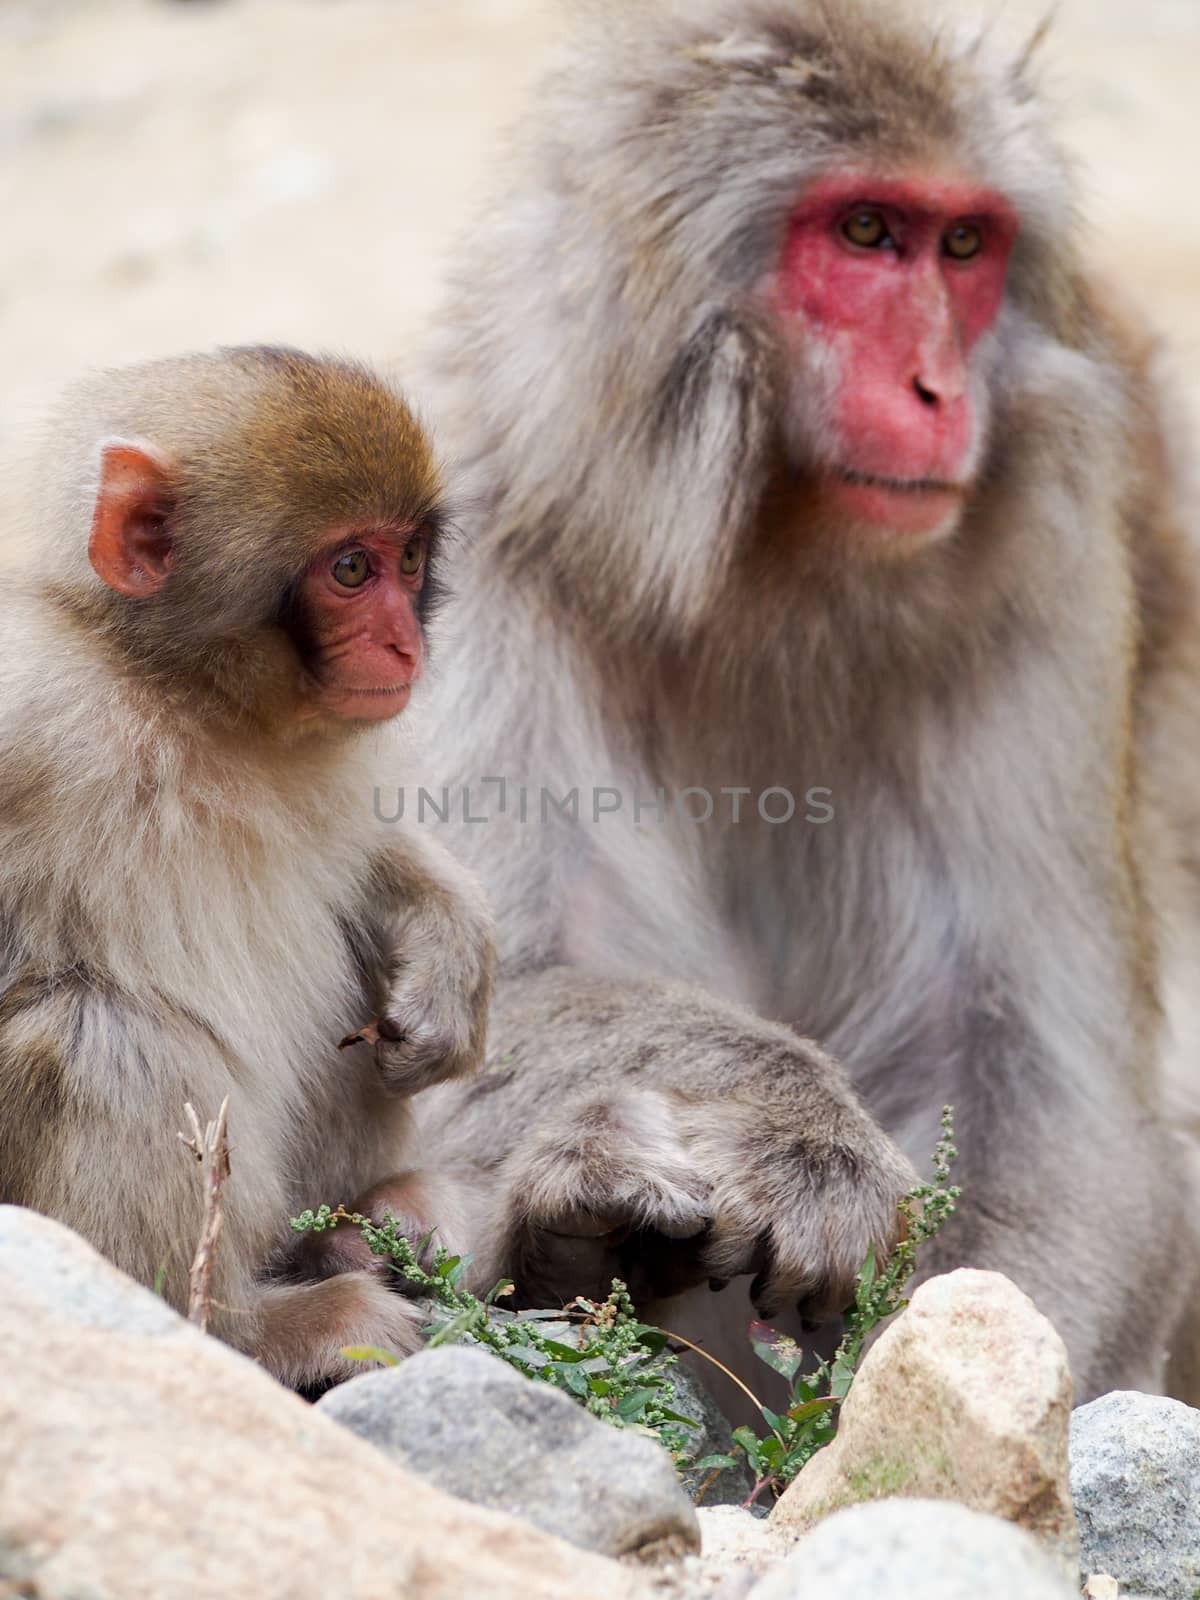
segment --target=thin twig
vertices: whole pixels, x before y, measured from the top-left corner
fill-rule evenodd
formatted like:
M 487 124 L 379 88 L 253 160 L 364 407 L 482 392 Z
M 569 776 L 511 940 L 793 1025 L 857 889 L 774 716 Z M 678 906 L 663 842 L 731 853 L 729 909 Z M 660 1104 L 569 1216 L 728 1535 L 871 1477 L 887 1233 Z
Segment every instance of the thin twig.
M 667 1337 L 684 1345 L 716 1367 L 746 1395 L 761 1413 L 762 1403 L 749 1387 L 732 1372 L 726 1365 L 702 1348 L 682 1336 L 663 1328 L 659 1330 L 668 1336 Z M 700 1504 L 704 1496 L 724 1468 L 717 1468 L 712 1470 L 701 1485 L 694 1498 L 694 1504 Z M 742 1448 L 735 1444 L 734 1449 Z
M 693 1497 L 694 1505 L 700 1505 L 709 1489 L 725 1469 L 724 1467 L 716 1467 L 709 1472 Z M 735 1443 L 733 1447 L 735 1451 L 742 1448 Z
M 740 1389 L 752 1402 L 758 1411 L 763 1411 L 762 1403 L 752 1390 L 723 1363 L 701 1347 L 684 1337 L 665 1328 L 658 1329 L 669 1338 L 689 1348 L 716 1367 Z
M 220 1106 L 216 1120 L 208 1123 L 202 1132 L 197 1112 L 189 1101 L 184 1108 L 192 1136 L 177 1135 L 203 1168 L 204 1192 L 204 1222 L 189 1274 L 188 1318 L 204 1332 L 207 1328 L 212 1304 L 211 1283 L 217 1245 L 223 1223 L 222 1186 L 230 1171 L 230 1155 L 227 1130 L 229 1099 L 227 1095 Z

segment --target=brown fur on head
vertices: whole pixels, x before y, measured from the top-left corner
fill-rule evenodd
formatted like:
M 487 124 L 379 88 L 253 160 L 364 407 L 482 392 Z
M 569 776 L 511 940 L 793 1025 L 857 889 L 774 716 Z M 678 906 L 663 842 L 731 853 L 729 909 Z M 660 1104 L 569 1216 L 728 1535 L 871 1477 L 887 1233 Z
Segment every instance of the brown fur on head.
M 318 359 L 288 348 L 246 347 L 157 361 L 89 379 L 69 395 L 51 429 L 51 453 L 41 481 L 61 485 L 43 520 L 56 549 L 50 596 L 143 671 L 182 682 L 212 710 L 265 719 L 295 698 L 302 649 L 291 615 L 294 586 L 307 567 L 340 533 L 372 528 L 421 531 L 433 543 L 438 529 L 441 480 L 429 441 L 405 400 L 368 369 L 348 361 Z M 163 459 L 167 490 L 161 513 L 173 553 L 169 578 L 156 593 L 133 597 L 106 584 L 88 564 L 88 542 L 103 450 L 123 438 Z

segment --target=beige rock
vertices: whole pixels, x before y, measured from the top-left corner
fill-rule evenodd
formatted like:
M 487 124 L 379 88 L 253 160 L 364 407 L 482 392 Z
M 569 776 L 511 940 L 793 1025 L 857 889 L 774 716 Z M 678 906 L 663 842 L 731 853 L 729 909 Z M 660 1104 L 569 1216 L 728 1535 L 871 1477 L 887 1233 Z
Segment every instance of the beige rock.
M 892 1496 L 953 1500 L 1021 1525 L 1037 1536 L 1071 1574 L 1078 1572 L 1079 1544 L 1068 1481 L 1068 1440 L 1072 1387 L 1065 1348 L 1054 1328 L 1011 1281 L 996 1273 L 964 1269 L 930 1280 L 917 1290 L 908 1309 L 886 1330 L 865 1359 L 842 1410 L 837 1438 L 809 1463 L 775 1507 L 772 1520 L 797 1529 L 808 1528 L 834 1510 L 853 1503 Z
M 1119 1600 L 1119 1585 L 1116 1579 L 1107 1574 L 1095 1574 L 1090 1577 L 1084 1587 L 1083 1592 L 1084 1600 Z
M 197 1332 L 149 1292 L 133 1284 L 66 1229 L 31 1213 L 0 1206 L 0 1593 L 37 1595 L 38 1600 L 389 1600 L 459 1600 L 474 1594 L 501 1600 L 641 1600 L 642 1578 L 612 1561 L 583 1552 L 504 1515 L 472 1507 L 420 1481 L 280 1387 L 249 1361 Z
M 697 1508 L 703 1544 L 699 1555 L 688 1555 L 665 1566 L 652 1575 L 654 1600 L 742 1600 L 758 1580 L 786 1559 L 801 1538 L 798 1532 L 778 1526 L 744 1508 L 724 1505 Z

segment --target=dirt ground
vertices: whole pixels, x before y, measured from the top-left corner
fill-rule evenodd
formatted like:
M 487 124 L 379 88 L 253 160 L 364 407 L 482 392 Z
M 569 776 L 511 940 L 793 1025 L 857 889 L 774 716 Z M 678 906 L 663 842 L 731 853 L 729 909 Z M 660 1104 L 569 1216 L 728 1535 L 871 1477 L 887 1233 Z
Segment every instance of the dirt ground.
M 0 462 L 57 389 L 79 369 L 220 341 L 274 340 L 403 360 L 437 303 L 439 268 L 488 179 L 489 155 L 500 129 L 533 108 L 528 86 L 568 0 L 0 0 Z M 1049 55 L 1069 137 L 1081 155 L 1097 251 L 1174 339 L 1195 414 L 1200 415 L 1200 209 L 1193 186 L 1200 153 L 1200 0 L 1063 0 Z M 1004 26 L 1025 26 L 1045 8 L 1045 0 L 992 0 Z

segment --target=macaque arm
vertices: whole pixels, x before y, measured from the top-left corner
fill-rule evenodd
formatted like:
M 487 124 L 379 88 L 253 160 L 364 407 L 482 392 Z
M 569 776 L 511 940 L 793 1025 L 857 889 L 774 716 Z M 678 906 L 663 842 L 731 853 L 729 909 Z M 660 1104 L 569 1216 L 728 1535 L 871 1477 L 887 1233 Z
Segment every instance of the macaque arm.
M 1120 950 L 1109 918 L 1099 905 L 1089 930 L 1093 948 L 1083 957 L 1084 938 L 1068 918 L 1046 930 L 1036 952 L 1038 973 L 997 960 L 983 983 L 963 982 L 955 1000 L 963 1035 L 943 1093 L 954 1107 L 955 1181 L 963 1198 L 945 1228 L 919 1253 L 918 1281 L 967 1264 L 1002 1272 L 1021 1285 L 1068 1343 L 1079 1397 L 1090 1397 L 1126 1382 L 1157 1393 L 1163 1382 L 1163 1346 L 1147 1339 L 1134 1352 L 1113 1336 L 1123 1288 L 1140 1274 L 1156 1286 L 1158 1308 L 1177 1311 L 1195 1264 L 1180 1160 L 1138 1052 L 1154 1050 L 1153 1031 L 1127 975 L 1115 964 L 1104 989 L 1087 981 L 1102 942 L 1095 933 L 1108 924 L 1112 952 Z M 923 1149 L 930 1149 L 936 1099 L 911 1075 L 904 1089 Z M 937 1044 L 910 1043 L 911 1056 L 935 1063 Z
M 379 1227 L 389 1218 L 412 1245 L 419 1263 L 429 1269 L 439 1247 L 460 1256 L 473 1248 L 471 1223 L 466 1215 L 465 1197 L 453 1174 L 432 1168 L 402 1170 L 372 1185 L 346 1205 L 346 1211 L 363 1216 Z M 359 1227 L 342 1221 L 335 1227 L 303 1234 L 280 1258 L 279 1274 L 307 1280 L 326 1278 L 352 1271 L 367 1270 L 402 1294 L 408 1291 L 410 1285 L 395 1273 L 386 1259 L 373 1254 Z
M 291 1388 L 306 1388 L 344 1381 L 371 1369 L 344 1352 L 349 1348 L 366 1346 L 400 1357 L 414 1353 L 422 1344 L 421 1328 L 428 1318 L 419 1304 L 406 1300 L 369 1271 L 349 1271 L 323 1280 L 257 1286 L 248 1323 L 253 1335 L 247 1349 L 281 1382 Z M 228 1325 L 220 1331 L 231 1343 L 247 1348 L 246 1336 L 238 1337 L 236 1326 Z
M 470 873 L 433 842 L 421 836 L 402 836 L 372 862 L 372 893 L 367 915 L 374 932 L 379 970 L 378 1019 L 365 1025 L 347 1044 L 364 1038 L 373 1045 L 384 1082 L 398 1095 L 407 1095 L 438 1082 L 474 1071 L 482 1057 L 494 963 L 493 919 L 482 891 Z
M 288 1197 L 278 1185 L 282 1165 L 208 1035 L 167 1007 L 158 1017 L 93 986 L 30 978 L 11 984 L 0 1006 L 0 1200 L 41 1210 L 74 1228 L 133 1278 L 148 1286 L 158 1281 L 164 1295 L 180 1312 L 187 1309 L 188 1271 L 202 1227 L 203 1195 L 198 1169 L 178 1139 L 187 1098 L 214 1112 L 227 1092 L 231 1098 L 232 1169 L 222 1188 L 223 1225 L 215 1251 L 209 1329 L 258 1359 L 280 1380 L 297 1386 L 339 1380 L 362 1370 L 340 1353 L 347 1344 L 369 1344 L 405 1355 L 418 1346 L 422 1310 L 391 1290 L 377 1272 L 353 1271 L 312 1284 L 268 1283 L 259 1275 L 287 1215 Z
M 698 1283 L 753 1273 L 753 1292 L 764 1312 L 801 1302 L 813 1313 L 839 1309 L 852 1295 L 854 1276 L 872 1245 L 886 1250 L 898 1234 L 897 1201 L 915 1179 L 908 1164 L 858 1103 L 841 1069 L 811 1043 L 686 984 L 655 981 L 612 981 L 557 966 L 501 982 L 493 1009 L 487 1067 L 480 1078 L 438 1091 L 438 1158 L 495 1167 L 489 1151 L 504 1150 L 494 1207 L 499 1236 L 480 1242 L 480 1260 L 515 1279 L 523 1302 L 552 1303 L 579 1293 L 607 1292 L 609 1278 L 622 1275 L 641 1299 L 658 1298 Z
M 190 1097 L 214 1112 L 230 1086 L 208 1040 L 176 1019 L 156 1018 L 100 987 L 55 975 L 26 973 L 11 981 L 0 1004 L 0 1096 L 6 1111 L 0 1122 L 0 1198 L 45 1212 L 75 1228 L 132 1277 L 148 1284 L 161 1277 L 165 1296 L 181 1310 L 187 1299 L 187 1267 L 201 1224 L 201 1197 L 196 1175 L 176 1135 L 185 1126 L 184 1101 Z

